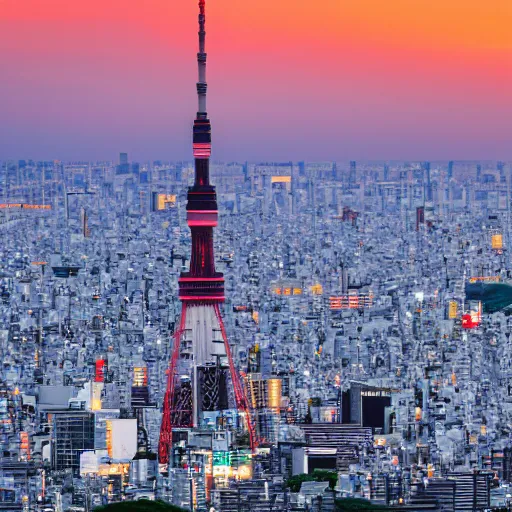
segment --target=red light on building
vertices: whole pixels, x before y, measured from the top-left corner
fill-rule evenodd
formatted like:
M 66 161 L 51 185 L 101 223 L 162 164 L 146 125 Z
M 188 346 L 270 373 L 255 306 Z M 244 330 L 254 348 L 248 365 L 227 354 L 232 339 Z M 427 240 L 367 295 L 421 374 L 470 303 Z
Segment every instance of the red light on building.
M 348 301 L 349 306 L 348 304 L 349 309 L 358 309 L 359 307 L 359 297 L 357 296 L 349 296 Z
M 187 222 L 190 227 L 194 226 L 197 227 L 203 226 L 206 227 L 213 227 L 217 226 L 218 222 L 218 210 L 187 210 Z
M 30 451 L 29 436 L 27 432 L 20 432 L 20 450 L 24 456 L 25 460 L 29 461 L 30 459 Z
M 329 297 L 329 306 L 331 310 L 360 309 L 368 308 L 372 307 L 373 303 L 373 293 L 367 294 L 352 294 L 334 297 Z
M 104 370 L 106 363 L 105 359 L 101 359 L 96 361 L 95 366 L 95 382 L 104 382 Z
M 467 329 L 472 329 L 477 327 L 480 323 L 479 321 L 470 314 L 464 314 L 462 317 L 462 328 Z
M 482 306 L 481 302 L 479 302 L 476 310 L 471 310 L 463 315 L 462 316 L 462 328 L 469 329 L 476 328 L 481 324 L 482 312 Z
M 194 142 L 193 147 L 194 158 L 199 159 L 208 159 L 211 155 L 211 143 L 195 143 Z

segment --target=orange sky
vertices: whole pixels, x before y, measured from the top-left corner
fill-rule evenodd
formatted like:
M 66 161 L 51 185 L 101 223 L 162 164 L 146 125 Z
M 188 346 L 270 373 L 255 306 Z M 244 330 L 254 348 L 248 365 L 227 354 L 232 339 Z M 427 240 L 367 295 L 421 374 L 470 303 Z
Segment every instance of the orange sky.
M 235 0 L 207 0 L 207 30 L 209 59 L 210 111 L 214 125 L 217 158 L 333 159 L 338 158 L 511 158 L 512 110 L 512 0 L 261 0 L 254 2 Z M 155 156 L 185 158 L 189 154 L 190 120 L 195 112 L 196 0 L 0 0 L 0 55 L 4 78 L 0 90 L 0 112 L 4 112 L 4 127 L 0 129 L 0 157 L 18 156 L 21 149 L 34 147 L 41 157 L 58 152 L 69 155 L 111 156 L 123 147 L 141 158 Z M 241 117 L 252 120 L 242 136 L 240 128 Z

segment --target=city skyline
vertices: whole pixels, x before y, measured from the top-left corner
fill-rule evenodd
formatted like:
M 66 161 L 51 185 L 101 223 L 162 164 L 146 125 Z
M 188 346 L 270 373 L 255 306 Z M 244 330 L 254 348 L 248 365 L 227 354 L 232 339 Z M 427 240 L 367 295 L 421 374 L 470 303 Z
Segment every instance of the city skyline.
M 320 8 L 306 1 L 162 0 L 0 0 L 0 51 L 6 55 L 0 99 L 5 114 L 0 133 L 0 325 L 0 509 L 39 512 L 161 511 L 180 512 L 315 512 L 367 511 L 502 512 L 512 508 L 512 160 L 508 143 L 511 119 L 508 6 L 505 1 L 441 0 L 323 0 Z
M 230 1 L 221 0 L 211 6 L 209 81 L 213 84 L 210 105 L 215 134 L 213 160 L 379 160 L 383 159 L 434 160 L 512 159 L 510 144 L 512 101 L 508 92 L 512 86 L 510 59 L 512 44 L 506 28 L 512 9 L 510 2 L 498 0 L 489 3 L 452 1 L 449 6 L 421 1 L 412 8 L 401 0 L 381 5 L 375 0 L 359 1 L 357 7 L 346 2 L 325 1 L 321 13 L 305 2 L 259 2 L 257 8 L 247 2 L 230 10 Z M 132 159 L 191 159 L 189 105 L 195 100 L 188 85 L 194 77 L 193 49 L 195 0 L 177 5 L 158 0 L 142 5 L 114 0 L 66 3 L 60 0 L 18 2 L 3 0 L 0 12 L 0 53 L 5 64 L 0 103 L 3 118 L 0 147 L 0 158 L 69 159 L 115 159 L 119 151 L 127 151 Z

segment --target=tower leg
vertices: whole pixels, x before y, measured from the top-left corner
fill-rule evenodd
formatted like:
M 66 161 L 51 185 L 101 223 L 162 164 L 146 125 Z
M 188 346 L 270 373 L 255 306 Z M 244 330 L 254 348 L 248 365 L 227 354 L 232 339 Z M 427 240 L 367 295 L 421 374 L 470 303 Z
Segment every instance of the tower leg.
M 172 351 L 171 359 L 168 371 L 167 386 L 164 398 L 163 411 L 160 433 L 158 454 L 159 456 L 159 463 L 163 465 L 168 465 L 169 461 L 169 455 L 172 444 L 172 423 L 171 412 L 174 402 L 175 374 L 180 351 L 181 336 L 185 328 L 186 316 L 186 306 L 183 305 L 181 315 L 179 330 L 173 335 L 174 343 Z
M 251 450 L 254 452 L 257 446 L 256 434 L 250 413 L 249 404 L 247 397 L 243 390 L 239 374 L 236 370 L 232 356 L 228 339 L 221 313 L 218 304 L 214 304 L 215 311 L 221 330 L 228 359 L 230 373 L 234 389 L 237 409 L 245 413 L 246 422 L 249 433 L 250 443 Z

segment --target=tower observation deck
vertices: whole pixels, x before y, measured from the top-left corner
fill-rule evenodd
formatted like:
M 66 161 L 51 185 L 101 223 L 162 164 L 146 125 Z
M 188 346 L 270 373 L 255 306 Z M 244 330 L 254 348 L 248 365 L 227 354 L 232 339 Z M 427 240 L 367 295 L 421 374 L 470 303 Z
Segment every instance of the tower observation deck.
M 205 49 L 205 0 L 199 0 L 199 51 L 197 55 L 199 78 L 197 84 L 198 110 L 193 127 L 193 151 L 195 163 L 195 177 L 193 186 L 188 189 L 186 212 L 192 239 L 190 267 L 188 272 L 183 272 L 179 279 L 179 297 L 182 303 L 180 327 L 173 337 L 173 345 L 163 406 L 163 412 L 159 444 L 159 460 L 161 468 L 169 467 L 169 456 L 173 442 L 173 429 L 212 428 L 216 413 L 230 408 L 230 396 L 239 414 L 240 420 L 249 432 L 251 450 L 255 448 L 256 443 L 246 395 L 238 372 L 235 368 L 219 306 L 225 300 L 223 274 L 216 271 L 213 241 L 213 229 L 218 223 L 218 212 L 215 187 L 210 184 L 209 171 L 209 161 L 211 153 L 211 126 L 206 107 L 207 90 L 206 75 L 207 55 Z

